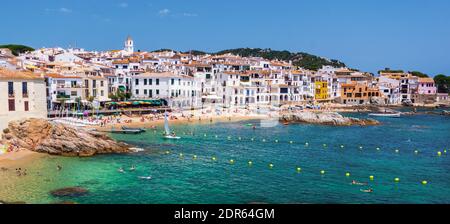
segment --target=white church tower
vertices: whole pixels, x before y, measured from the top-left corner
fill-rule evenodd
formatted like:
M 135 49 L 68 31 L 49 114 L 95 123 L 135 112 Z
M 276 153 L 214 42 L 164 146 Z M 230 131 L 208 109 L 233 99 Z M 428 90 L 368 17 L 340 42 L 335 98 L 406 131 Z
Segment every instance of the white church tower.
M 125 47 L 124 49 L 126 52 L 131 54 L 134 53 L 134 42 L 132 38 L 130 37 L 132 36 L 128 36 L 128 37 L 125 42 Z

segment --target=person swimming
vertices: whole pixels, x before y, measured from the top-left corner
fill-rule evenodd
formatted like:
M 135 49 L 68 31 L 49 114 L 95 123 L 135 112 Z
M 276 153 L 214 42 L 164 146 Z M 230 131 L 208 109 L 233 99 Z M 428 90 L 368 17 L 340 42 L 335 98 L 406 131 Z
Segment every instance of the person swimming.
M 140 178 L 138 179 L 149 180 L 153 178 L 150 176 L 141 176 L 137 178 Z
M 351 184 L 354 185 L 362 185 L 360 186 L 364 185 L 368 185 L 368 183 L 362 183 L 355 180 L 353 180 Z
M 367 189 L 361 189 L 360 188 L 361 192 L 368 193 L 372 193 L 375 191 L 371 188 Z
M 121 166 L 118 170 L 118 172 L 123 173 L 124 173 L 124 170 Z
M 135 171 L 136 169 L 136 168 L 133 164 L 130 169 L 130 171 Z

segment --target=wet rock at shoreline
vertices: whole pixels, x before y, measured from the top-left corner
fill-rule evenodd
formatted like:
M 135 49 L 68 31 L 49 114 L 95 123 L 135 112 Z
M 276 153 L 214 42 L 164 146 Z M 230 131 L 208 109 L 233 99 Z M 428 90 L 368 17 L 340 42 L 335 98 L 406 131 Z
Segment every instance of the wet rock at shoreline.
M 88 190 L 81 187 L 66 187 L 68 188 L 63 188 L 51 191 L 50 194 L 55 197 L 76 197 L 83 196 L 89 193 L 89 191 Z
M 365 126 L 374 125 L 378 125 L 381 123 L 373 119 L 362 119 L 347 117 L 345 117 L 335 112 L 301 112 L 297 113 L 291 113 L 282 115 L 279 119 L 283 122 L 287 122 L 306 123 L 326 125 L 339 126 L 347 126 L 358 125 Z
M 8 134 L 4 135 L 2 141 L 12 146 L 16 150 L 29 150 L 41 153 L 47 153 L 53 155 L 86 157 L 98 154 L 117 153 L 127 153 L 132 152 L 129 145 L 122 143 L 116 141 L 104 134 L 95 131 L 78 128 L 74 128 L 61 124 L 52 123 L 45 119 L 27 119 L 23 120 L 10 122 L 8 128 Z

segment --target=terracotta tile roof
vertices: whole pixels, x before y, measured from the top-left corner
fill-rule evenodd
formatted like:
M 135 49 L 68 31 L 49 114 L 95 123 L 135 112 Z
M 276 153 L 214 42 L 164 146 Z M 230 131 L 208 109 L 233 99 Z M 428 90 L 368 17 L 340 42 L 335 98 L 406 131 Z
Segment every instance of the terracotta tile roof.
M 434 83 L 434 79 L 432 78 L 420 78 L 417 80 L 421 83 Z
M 44 80 L 43 76 L 39 75 L 41 74 L 34 73 L 27 71 L 15 71 L 2 68 L 0 68 L 0 80 Z

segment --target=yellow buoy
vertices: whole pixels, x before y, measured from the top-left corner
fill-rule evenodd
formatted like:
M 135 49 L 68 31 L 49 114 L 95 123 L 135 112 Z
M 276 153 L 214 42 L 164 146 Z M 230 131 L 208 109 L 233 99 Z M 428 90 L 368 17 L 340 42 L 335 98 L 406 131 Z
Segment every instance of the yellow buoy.
M 243 139 L 240 137 L 238 137 L 239 142 L 241 140 Z
M 167 151 L 164 153 L 169 154 L 170 154 L 170 151 Z
M 397 149 L 394 151 L 397 153 L 399 153 L 399 150 Z
M 437 153 L 438 156 L 441 156 L 442 154 L 439 150 Z
M 301 172 L 302 169 L 299 167 L 298 166 L 296 170 L 298 171 L 296 172 Z
M 292 144 L 295 142 L 291 141 L 288 143 Z
M 234 164 L 234 160 L 232 158 L 230 161 L 230 164 Z
M 444 150 L 445 155 L 447 152 L 447 150 Z
M 183 157 L 183 153 L 180 153 L 179 156 L 182 157 Z
M 253 162 L 252 161 L 248 161 L 248 165 L 251 166 L 253 165 Z
M 423 185 L 427 185 L 428 182 L 425 180 L 423 180 L 422 183 Z
M 323 144 L 323 147 L 327 147 L 327 144 Z
M 420 152 L 417 150 L 415 150 L 414 153 L 417 154 Z
M 373 181 L 374 180 L 374 176 L 370 176 L 369 179 Z
M 350 177 L 350 173 L 347 172 L 346 175 L 346 177 Z
M 395 178 L 394 181 L 396 182 L 400 182 L 400 178 Z
M 275 166 L 273 164 L 269 164 L 269 168 L 273 169 L 272 168 Z
M 194 160 L 197 159 L 197 155 L 194 155 L 193 158 Z
M 359 146 L 359 149 L 363 149 L 363 146 Z
M 254 138 L 251 138 L 251 141 L 254 141 Z
M 279 142 L 278 138 L 276 141 L 275 139 L 275 143 L 278 143 Z
M 218 159 L 216 157 L 212 157 L 212 160 L 215 161 Z
M 266 142 L 266 139 L 261 140 L 264 142 Z
M 341 144 L 340 148 L 344 148 L 346 146 L 342 145 Z
M 326 171 L 322 170 L 319 172 L 323 175 L 326 173 L 324 172 Z
M 378 151 L 380 151 L 380 148 L 378 147 L 375 149 Z

